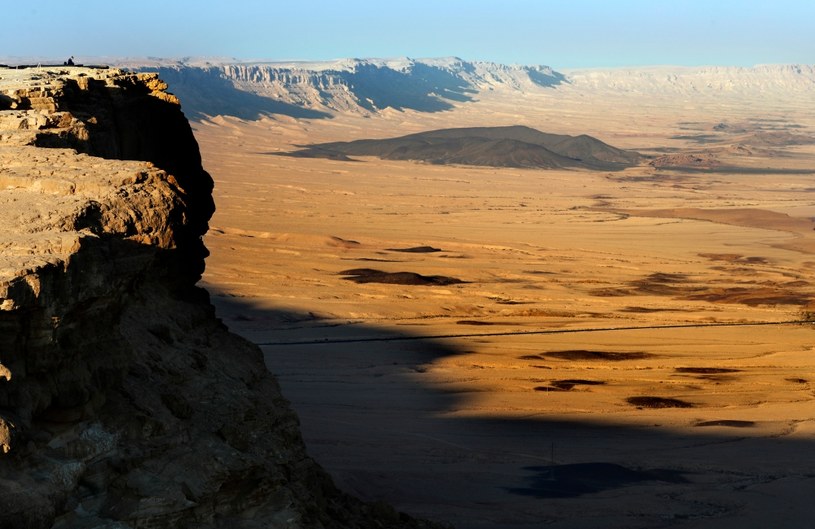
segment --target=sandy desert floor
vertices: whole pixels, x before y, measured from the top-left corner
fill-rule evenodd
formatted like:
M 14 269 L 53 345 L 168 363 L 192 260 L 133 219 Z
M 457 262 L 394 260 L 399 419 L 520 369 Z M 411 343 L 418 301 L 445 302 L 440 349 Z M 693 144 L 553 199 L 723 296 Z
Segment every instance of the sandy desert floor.
M 303 122 L 283 117 L 249 122 L 220 117 L 194 125 L 206 166 L 215 179 L 217 212 L 205 242 L 212 252 L 204 280 L 225 323 L 262 347 L 268 364 L 299 415 L 308 449 L 344 489 L 369 500 L 385 500 L 412 514 L 450 522 L 462 529 L 556 527 L 811 527 L 815 475 L 815 326 L 799 322 L 815 312 L 815 144 L 797 140 L 815 136 L 815 105 L 800 101 L 698 100 L 612 95 L 596 100 L 563 87 L 556 95 L 483 93 L 478 102 L 437 114 L 387 111 L 376 117 L 346 116 Z M 305 143 L 386 137 L 439 128 L 523 124 L 549 132 L 593 135 L 609 143 L 658 157 L 683 152 L 698 158 L 696 167 L 656 168 L 646 165 L 619 172 L 555 171 L 443 166 L 367 159 L 355 163 L 271 155 Z M 411 272 L 409 284 L 433 275 L 461 281 L 430 285 L 364 282 L 382 272 Z

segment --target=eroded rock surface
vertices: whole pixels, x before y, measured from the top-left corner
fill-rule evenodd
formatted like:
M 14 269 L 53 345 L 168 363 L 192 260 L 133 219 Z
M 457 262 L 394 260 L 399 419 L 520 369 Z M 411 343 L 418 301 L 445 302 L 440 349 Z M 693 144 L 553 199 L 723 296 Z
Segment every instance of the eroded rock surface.
M 31 528 L 162 527 L 426 527 L 385 506 L 364 504 L 338 491 L 320 467 L 305 453 L 297 421 L 255 346 L 232 334 L 216 319 L 206 292 L 195 286 L 203 270 L 206 251 L 201 240 L 213 210 L 211 179 L 201 166 L 197 145 L 177 102 L 155 75 L 74 68 L 12 70 L 0 69 L 0 527 Z

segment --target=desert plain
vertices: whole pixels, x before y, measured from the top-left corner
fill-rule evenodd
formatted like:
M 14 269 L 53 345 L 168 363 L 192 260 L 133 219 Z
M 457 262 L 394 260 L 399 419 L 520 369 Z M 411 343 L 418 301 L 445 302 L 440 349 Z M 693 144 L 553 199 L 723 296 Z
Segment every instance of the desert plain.
M 211 117 L 193 124 L 206 169 L 214 176 L 217 209 L 205 242 L 211 253 L 204 278 L 220 317 L 230 328 L 258 345 L 300 419 L 308 450 L 344 490 L 371 501 L 385 500 L 408 514 L 450 523 L 460 528 L 812 527 L 815 483 L 815 309 L 815 104 L 811 95 L 598 91 L 566 85 L 532 92 L 491 90 L 448 111 L 431 113 L 388 109 L 373 114 L 339 113 L 329 119 Z M 616 147 L 638 151 L 648 157 L 638 166 L 619 171 L 555 170 L 438 165 L 364 157 L 352 162 L 279 156 L 305 144 L 396 136 L 441 128 L 522 125 L 557 134 L 589 134 Z M 399 282 L 375 282 L 382 273 L 407 272 Z

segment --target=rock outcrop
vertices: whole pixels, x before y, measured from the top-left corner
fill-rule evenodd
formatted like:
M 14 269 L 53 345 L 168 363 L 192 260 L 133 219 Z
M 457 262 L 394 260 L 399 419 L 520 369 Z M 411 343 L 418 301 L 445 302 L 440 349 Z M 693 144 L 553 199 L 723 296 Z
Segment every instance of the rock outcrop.
M 355 527 L 428 527 L 382 505 L 366 505 L 338 491 L 324 472 L 305 452 L 297 421 L 255 346 L 232 334 L 216 318 L 205 291 L 197 287 L 207 253 L 201 239 L 214 208 L 211 196 L 212 180 L 202 167 L 196 143 L 177 101 L 155 75 L 75 68 L 61 69 L 0 70 L 0 528 L 236 527 L 240 528 Z

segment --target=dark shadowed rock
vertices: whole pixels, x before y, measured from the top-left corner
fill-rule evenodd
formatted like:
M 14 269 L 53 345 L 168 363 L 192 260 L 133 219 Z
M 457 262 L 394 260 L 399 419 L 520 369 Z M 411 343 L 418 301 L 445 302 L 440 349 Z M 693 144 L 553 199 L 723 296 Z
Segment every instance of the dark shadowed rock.
M 213 211 L 212 180 L 202 167 L 197 145 L 174 97 L 167 94 L 157 76 L 75 68 L 68 72 L 44 69 L 3 72 L 0 89 L 9 109 L 0 111 L 0 263 L 0 527 L 19 528 L 261 528 L 412 528 L 429 526 L 379 504 L 366 504 L 338 491 L 329 477 L 306 453 L 297 420 L 254 344 L 230 333 L 215 316 L 207 292 L 195 286 L 203 269 L 206 252 L 201 240 Z

